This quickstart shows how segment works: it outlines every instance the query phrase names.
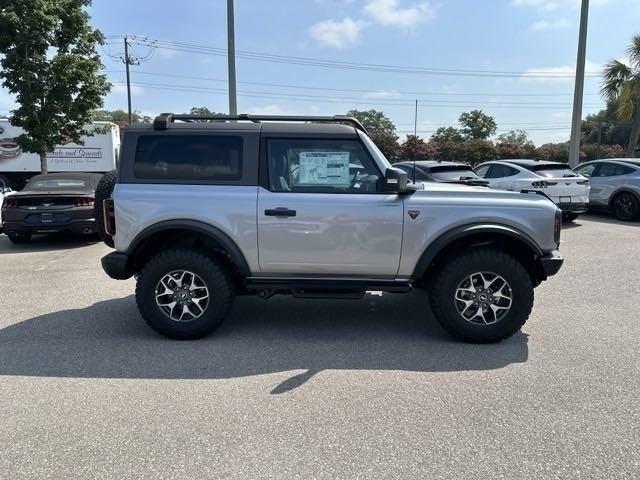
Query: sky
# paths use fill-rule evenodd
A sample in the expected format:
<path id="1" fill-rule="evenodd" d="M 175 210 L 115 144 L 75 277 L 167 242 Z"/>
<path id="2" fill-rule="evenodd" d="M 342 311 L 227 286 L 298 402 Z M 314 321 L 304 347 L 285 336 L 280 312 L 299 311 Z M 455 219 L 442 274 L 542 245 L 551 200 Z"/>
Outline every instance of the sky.
<path id="1" fill-rule="evenodd" d="M 525 129 L 537 144 L 568 140 L 573 96 L 580 0 L 235 0 L 238 107 L 240 113 L 338 115 L 352 108 L 381 110 L 394 121 L 401 139 L 414 130 L 415 100 L 418 99 L 417 134 L 427 139 L 437 127 L 455 125 L 461 112 L 477 108 L 497 118 L 498 134 L 513 129 Z M 140 63 L 131 67 L 133 109 L 151 115 L 161 112 L 183 112 L 194 106 L 205 106 L 214 111 L 227 112 L 226 0 L 94 0 L 90 10 L 93 22 L 108 39 L 102 48 L 103 64 L 114 89 L 105 99 L 106 109 L 127 108 L 123 60 L 123 35 L 133 36 L 131 53 Z M 584 105 L 584 115 L 598 111 L 602 106 L 599 89 L 601 67 L 612 58 L 622 59 L 633 34 L 640 33 L 640 0 L 591 0 Z M 0 92 L 0 107 L 7 107 L 11 100 L 5 92 Z"/>

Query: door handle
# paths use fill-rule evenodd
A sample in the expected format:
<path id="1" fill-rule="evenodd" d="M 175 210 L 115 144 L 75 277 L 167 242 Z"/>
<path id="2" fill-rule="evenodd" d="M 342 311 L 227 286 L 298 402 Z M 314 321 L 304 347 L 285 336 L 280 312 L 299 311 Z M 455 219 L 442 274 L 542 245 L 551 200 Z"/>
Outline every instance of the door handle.
<path id="1" fill-rule="evenodd" d="M 266 209 L 264 212 L 265 216 L 286 217 L 292 217 L 296 216 L 296 211 L 294 210 L 289 209 L 285 207 L 277 207 L 279 208 L 271 209 Z"/>

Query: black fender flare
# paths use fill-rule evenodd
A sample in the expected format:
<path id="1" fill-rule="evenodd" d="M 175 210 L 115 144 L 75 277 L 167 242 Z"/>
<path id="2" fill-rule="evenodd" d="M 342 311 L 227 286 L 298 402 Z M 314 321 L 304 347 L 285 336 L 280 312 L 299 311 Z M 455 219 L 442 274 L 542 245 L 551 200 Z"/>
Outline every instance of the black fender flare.
<path id="1" fill-rule="evenodd" d="M 244 276 L 250 276 L 250 270 L 244 254 L 232 239 L 224 232 L 218 228 L 203 222 L 195 220 L 186 220 L 169 220 L 160 222 L 150 226 L 138 233 L 129 246 L 126 252 L 129 255 L 133 255 L 143 242 L 152 235 L 167 230 L 175 230 L 177 229 L 188 230 L 202 234 L 209 237 L 215 241 L 230 254 L 232 260 L 240 273 Z"/>
<path id="2" fill-rule="evenodd" d="M 426 247 L 414 269 L 413 278 L 417 279 L 422 278 L 437 255 L 453 242 L 464 238 L 483 233 L 496 234 L 510 237 L 520 242 L 529 248 L 533 254 L 539 257 L 545 255 L 540 248 L 530 236 L 514 227 L 500 224 L 493 224 L 479 223 L 460 226 L 443 233 Z"/>
<path id="3" fill-rule="evenodd" d="M 640 196 L 635 192 L 627 187 L 623 186 L 624 187 L 619 187 L 616 191 L 611 194 L 608 203 L 609 208 L 613 208 L 613 202 L 616 196 L 622 193 L 626 193 L 631 194 L 639 203 L 640 201 Z"/>

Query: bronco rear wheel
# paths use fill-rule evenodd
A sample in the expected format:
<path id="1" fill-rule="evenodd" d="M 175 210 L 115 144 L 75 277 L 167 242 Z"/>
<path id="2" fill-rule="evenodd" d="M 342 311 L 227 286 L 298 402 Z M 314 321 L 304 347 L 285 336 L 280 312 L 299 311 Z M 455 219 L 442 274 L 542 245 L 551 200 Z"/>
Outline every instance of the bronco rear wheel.
<path id="1" fill-rule="evenodd" d="M 141 314 L 150 327 L 165 336 L 177 339 L 193 339 L 202 337 L 214 331 L 226 317 L 231 307 L 234 296 L 233 282 L 225 266 L 216 259 L 200 251 L 183 249 L 167 250 L 155 256 L 145 265 L 137 279 L 136 300 Z"/>
<path id="2" fill-rule="evenodd" d="M 524 325 L 532 309 L 534 294 L 532 280 L 522 264 L 505 252 L 490 247 L 478 247 L 464 253 L 442 265 L 434 278 L 430 291 L 433 311 L 439 323 L 453 336 L 465 341 L 480 343 L 496 342 L 512 336 Z"/>

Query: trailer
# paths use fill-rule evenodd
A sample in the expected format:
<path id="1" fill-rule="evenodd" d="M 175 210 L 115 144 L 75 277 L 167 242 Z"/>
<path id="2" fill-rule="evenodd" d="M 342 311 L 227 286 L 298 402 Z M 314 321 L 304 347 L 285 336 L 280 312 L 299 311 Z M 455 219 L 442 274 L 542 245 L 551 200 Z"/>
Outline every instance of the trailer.
<path id="1" fill-rule="evenodd" d="M 120 145 L 120 129 L 116 124 L 109 122 L 94 122 L 88 129 L 96 132 L 92 135 L 83 137 L 81 144 L 69 142 L 56 146 L 54 150 L 47 154 L 48 172 L 80 172 L 103 173 L 117 168 Z M 16 190 L 21 190 L 29 179 L 40 172 L 40 160 L 39 155 L 22 151 L 15 139 L 24 132 L 21 128 L 13 126 L 7 119 L 0 119 L 0 182 Z"/>

